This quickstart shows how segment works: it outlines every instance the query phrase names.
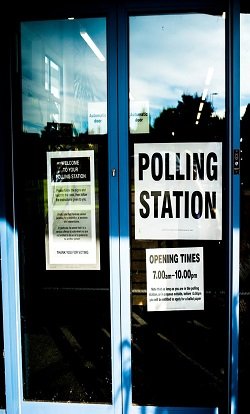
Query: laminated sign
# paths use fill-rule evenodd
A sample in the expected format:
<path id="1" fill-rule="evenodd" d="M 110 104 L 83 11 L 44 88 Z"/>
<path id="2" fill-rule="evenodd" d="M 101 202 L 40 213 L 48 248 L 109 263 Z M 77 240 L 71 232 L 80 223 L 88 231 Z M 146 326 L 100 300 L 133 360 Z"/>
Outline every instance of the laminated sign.
<path id="1" fill-rule="evenodd" d="M 147 311 L 153 311 L 192 310 L 204 310 L 204 274 L 203 251 L 203 247 L 194 247 L 190 248 L 164 248 L 146 249 L 146 256 L 147 282 Z"/>
<path id="2" fill-rule="evenodd" d="M 140 143 L 134 145 L 134 164 L 135 204 L 135 239 L 153 239 L 160 240 L 172 239 L 221 240 L 222 234 L 222 144 L 218 142 L 205 143 L 200 142 L 196 143 Z"/>
<path id="3" fill-rule="evenodd" d="M 47 153 L 47 182 L 48 204 L 48 231 L 46 235 L 46 259 L 47 269 L 94 269 L 96 270 L 100 268 L 99 249 L 99 243 L 96 236 L 95 180 L 94 169 L 94 150 L 87 150 L 85 151 L 59 151 Z"/>

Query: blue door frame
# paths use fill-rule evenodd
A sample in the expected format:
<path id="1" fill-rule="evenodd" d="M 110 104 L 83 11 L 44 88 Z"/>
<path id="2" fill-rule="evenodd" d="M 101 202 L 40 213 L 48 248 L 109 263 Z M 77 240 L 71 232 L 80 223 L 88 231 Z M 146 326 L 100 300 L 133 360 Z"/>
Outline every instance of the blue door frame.
<path id="1" fill-rule="evenodd" d="M 23 401 L 22 392 L 22 373 L 18 255 L 18 236 L 15 224 L 15 207 L 12 197 L 13 180 L 9 177 L 12 166 L 11 154 L 12 128 L 10 121 L 14 105 L 10 103 L 11 90 L 6 84 L 4 91 L 8 97 L 1 97 L 1 122 L 1 147 L 6 149 L 0 153 L 1 179 L 1 215 L 0 219 L 1 231 L 1 252 L 3 307 L 4 352 L 5 358 L 6 410 L 0 411 L 9 414 L 52 414 L 105 413 L 124 414 L 215 413 L 219 412 L 217 408 L 185 408 L 141 407 L 132 405 L 131 388 L 131 338 L 130 315 L 130 279 L 125 276 L 130 267 L 129 244 L 129 193 L 128 148 L 127 144 L 128 130 L 128 17 L 130 13 L 156 13 L 177 10 L 182 3 L 158 1 L 156 2 L 136 2 L 107 9 L 107 40 L 109 60 L 108 69 L 108 116 L 109 160 L 110 243 L 111 285 L 112 349 L 113 401 L 112 406 L 33 402 Z M 239 72 L 240 53 L 239 42 L 240 20 L 240 8 L 237 0 L 230 0 L 227 14 L 227 55 L 226 59 L 227 77 L 228 145 L 227 151 L 228 161 L 228 180 L 227 184 L 229 209 L 228 226 L 228 282 L 230 309 L 228 320 L 229 337 L 230 341 L 228 357 L 228 414 L 237 414 L 238 377 L 239 293 L 240 193 L 240 176 L 233 173 L 232 160 L 233 150 L 240 148 L 240 97 Z M 119 172 L 115 176 L 111 175 L 113 169 Z M 4 74 L 10 69 L 7 63 Z M 15 67 L 11 72 L 13 81 Z M 120 273 L 120 278 L 114 277 Z M 2 36 L 2 42 L 6 41 Z M 116 293 L 122 291 L 122 295 Z M 8 55 L 12 54 L 10 49 Z"/>

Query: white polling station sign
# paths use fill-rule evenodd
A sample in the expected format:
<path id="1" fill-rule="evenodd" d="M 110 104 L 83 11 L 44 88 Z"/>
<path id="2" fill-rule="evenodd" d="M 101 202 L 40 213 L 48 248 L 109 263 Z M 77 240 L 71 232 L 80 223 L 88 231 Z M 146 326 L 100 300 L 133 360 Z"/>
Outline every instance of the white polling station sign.
<path id="1" fill-rule="evenodd" d="M 135 239 L 170 239 L 221 240 L 222 234 L 222 144 L 218 142 L 197 142 L 193 143 L 142 143 L 134 144 L 134 173 L 135 195 Z"/>

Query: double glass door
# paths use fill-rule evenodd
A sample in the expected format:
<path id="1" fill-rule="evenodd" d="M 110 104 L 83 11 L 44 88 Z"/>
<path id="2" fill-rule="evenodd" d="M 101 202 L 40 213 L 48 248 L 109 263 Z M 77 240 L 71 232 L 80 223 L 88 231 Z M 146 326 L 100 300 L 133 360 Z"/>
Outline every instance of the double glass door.
<path id="1" fill-rule="evenodd" d="M 15 132 L 14 147 L 16 221 L 18 230 L 20 314 L 20 371 L 22 378 L 19 388 L 24 414 L 30 412 L 80 412 L 147 413 L 170 412 L 179 406 L 190 412 L 226 412 L 228 403 L 229 302 L 228 237 L 228 173 L 225 167 L 228 149 L 225 109 L 225 20 L 222 7 L 173 13 L 166 12 L 160 14 L 118 11 L 67 19 L 26 21 L 20 23 L 20 67 L 21 121 Z"/>

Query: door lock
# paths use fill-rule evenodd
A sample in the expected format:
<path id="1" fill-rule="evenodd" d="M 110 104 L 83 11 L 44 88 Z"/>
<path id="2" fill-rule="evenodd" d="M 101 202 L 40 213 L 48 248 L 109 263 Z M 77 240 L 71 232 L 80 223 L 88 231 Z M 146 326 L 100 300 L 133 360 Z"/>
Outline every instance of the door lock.
<path id="1" fill-rule="evenodd" d="M 240 172 L 240 150 L 238 149 L 234 149 L 233 158 L 233 171 L 235 175 L 238 175 Z"/>

